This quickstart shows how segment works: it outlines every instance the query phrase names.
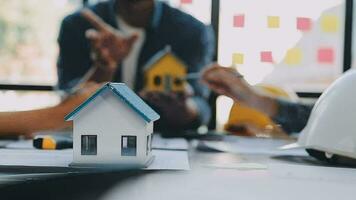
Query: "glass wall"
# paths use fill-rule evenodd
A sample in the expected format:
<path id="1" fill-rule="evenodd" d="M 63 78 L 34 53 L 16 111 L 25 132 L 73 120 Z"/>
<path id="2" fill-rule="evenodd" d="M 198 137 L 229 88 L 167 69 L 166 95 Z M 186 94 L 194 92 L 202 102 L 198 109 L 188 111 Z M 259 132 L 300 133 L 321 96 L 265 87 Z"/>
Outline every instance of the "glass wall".
<path id="1" fill-rule="evenodd" d="M 81 0 L 0 0 L 0 84 L 20 84 L 43 85 L 55 85 L 57 82 L 56 63 L 58 52 L 57 41 L 59 27 L 63 17 L 81 6 Z M 9 110 L 23 110 L 52 105 L 59 101 L 57 96 L 50 92 L 28 92 L 6 91 L 0 91 L 0 111 Z"/>
<path id="2" fill-rule="evenodd" d="M 56 40 L 58 35 L 58 31 L 62 18 L 69 13 L 78 8 L 81 4 L 81 0 L 13 0 L 9 1 L 5 0 L 1 0 L 0 13 L 0 83 L 53 85 L 57 83 L 56 66 L 56 62 L 58 51 Z"/>

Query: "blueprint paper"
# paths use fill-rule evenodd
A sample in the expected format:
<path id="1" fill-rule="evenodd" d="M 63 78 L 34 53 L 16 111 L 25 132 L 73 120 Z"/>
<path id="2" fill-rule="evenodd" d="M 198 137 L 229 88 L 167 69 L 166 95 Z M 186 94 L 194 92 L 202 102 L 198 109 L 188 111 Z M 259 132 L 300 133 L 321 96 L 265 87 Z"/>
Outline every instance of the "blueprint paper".
<path id="1" fill-rule="evenodd" d="M 158 149 L 177 150 L 188 150 L 188 143 L 185 139 L 179 138 L 172 138 L 166 139 L 168 138 L 162 138 L 160 135 L 156 134 L 153 137 L 152 149 Z"/>
<path id="2" fill-rule="evenodd" d="M 198 148 L 202 150 L 214 150 L 224 152 L 244 154 L 249 154 L 278 155 L 306 156 L 309 155 L 303 149 L 283 150 L 279 149 L 280 147 L 288 144 L 293 143 L 293 141 L 287 140 L 273 139 L 257 138 L 253 138 L 233 136 L 226 136 L 223 141 L 200 141 Z"/>
<path id="3" fill-rule="evenodd" d="M 0 149 L 0 167 L 9 166 L 40 167 L 63 167 L 67 168 L 73 159 L 73 149 L 57 150 L 43 150 L 33 149 L 31 141 L 22 141 L 16 142 L 9 146 L 13 149 Z M 146 168 L 146 170 L 190 170 L 189 164 L 188 155 L 187 151 L 156 150 L 151 150 L 155 158 L 149 167 Z"/>

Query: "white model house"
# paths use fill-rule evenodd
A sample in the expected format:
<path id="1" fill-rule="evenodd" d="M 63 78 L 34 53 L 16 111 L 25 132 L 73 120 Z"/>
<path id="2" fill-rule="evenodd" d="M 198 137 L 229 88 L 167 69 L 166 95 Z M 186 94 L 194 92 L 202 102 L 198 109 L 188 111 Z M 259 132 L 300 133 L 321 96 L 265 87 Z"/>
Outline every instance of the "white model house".
<path id="1" fill-rule="evenodd" d="M 107 83 L 71 113 L 65 117 L 66 121 L 73 121 L 73 148 L 74 154 L 72 166 L 92 167 L 101 166 L 111 166 L 127 168 L 147 166 L 153 158 L 151 151 L 151 145 L 154 121 L 159 120 L 159 115 L 128 87 L 122 83 Z"/>

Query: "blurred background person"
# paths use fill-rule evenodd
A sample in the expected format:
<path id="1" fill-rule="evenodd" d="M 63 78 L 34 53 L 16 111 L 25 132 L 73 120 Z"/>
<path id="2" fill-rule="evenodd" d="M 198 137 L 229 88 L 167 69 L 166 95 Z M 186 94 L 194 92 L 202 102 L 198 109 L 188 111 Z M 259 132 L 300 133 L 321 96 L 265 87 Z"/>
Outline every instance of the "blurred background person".
<path id="1" fill-rule="evenodd" d="M 167 5 L 162 2 L 151 0 L 111 0 L 99 3 L 83 11 L 72 14 L 65 18 L 62 23 L 58 41 L 59 41 L 60 53 L 58 61 L 58 72 L 59 88 L 68 89 L 74 86 L 89 71 L 88 79 L 99 82 L 108 81 L 123 82 L 140 94 L 161 116 L 159 127 L 174 130 L 182 130 L 196 127 L 209 122 L 211 112 L 206 99 L 209 94 L 208 90 L 196 80 L 189 81 L 192 91 L 183 95 L 178 95 L 174 93 L 150 92 L 143 92 L 144 80 L 143 67 L 150 58 L 169 45 L 174 53 L 188 66 L 188 73 L 200 71 L 205 65 L 211 62 L 214 51 L 214 37 L 211 29 L 191 16 Z"/>

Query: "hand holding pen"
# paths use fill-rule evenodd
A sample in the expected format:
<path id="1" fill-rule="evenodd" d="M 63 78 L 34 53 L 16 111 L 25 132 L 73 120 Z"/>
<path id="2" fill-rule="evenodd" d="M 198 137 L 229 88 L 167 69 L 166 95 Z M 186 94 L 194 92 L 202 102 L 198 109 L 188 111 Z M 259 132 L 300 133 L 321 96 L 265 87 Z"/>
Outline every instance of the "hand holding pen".
<path id="1" fill-rule="evenodd" d="M 278 110 L 278 105 L 276 102 L 276 100 L 264 94 L 257 90 L 243 79 L 243 77 L 237 70 L 233 68 L 223 67 L 217 64 L 213 64 L 202 72 L 201 78 L 202 82 L 209 86 L 209 88 L 219 94 L 227 96 L 231 98 L 235 101 L 241 103 L 265 113 L 272 118 Z"/>
<path id="2" fill-rule="evenodd" d="M 206 84 L 212 90 L 219 94 L 227 96 L 237 101 L 246 102 L 250 102 L 252 97 L 256 93 L 251 85 L 250 85 L 244 80 L 242 75 L 235 69 L 230 67 L 223 67 L 217 64 L 214 64 L 204 70 L 201 74 L 201 78 L 202 82 Z"/>

